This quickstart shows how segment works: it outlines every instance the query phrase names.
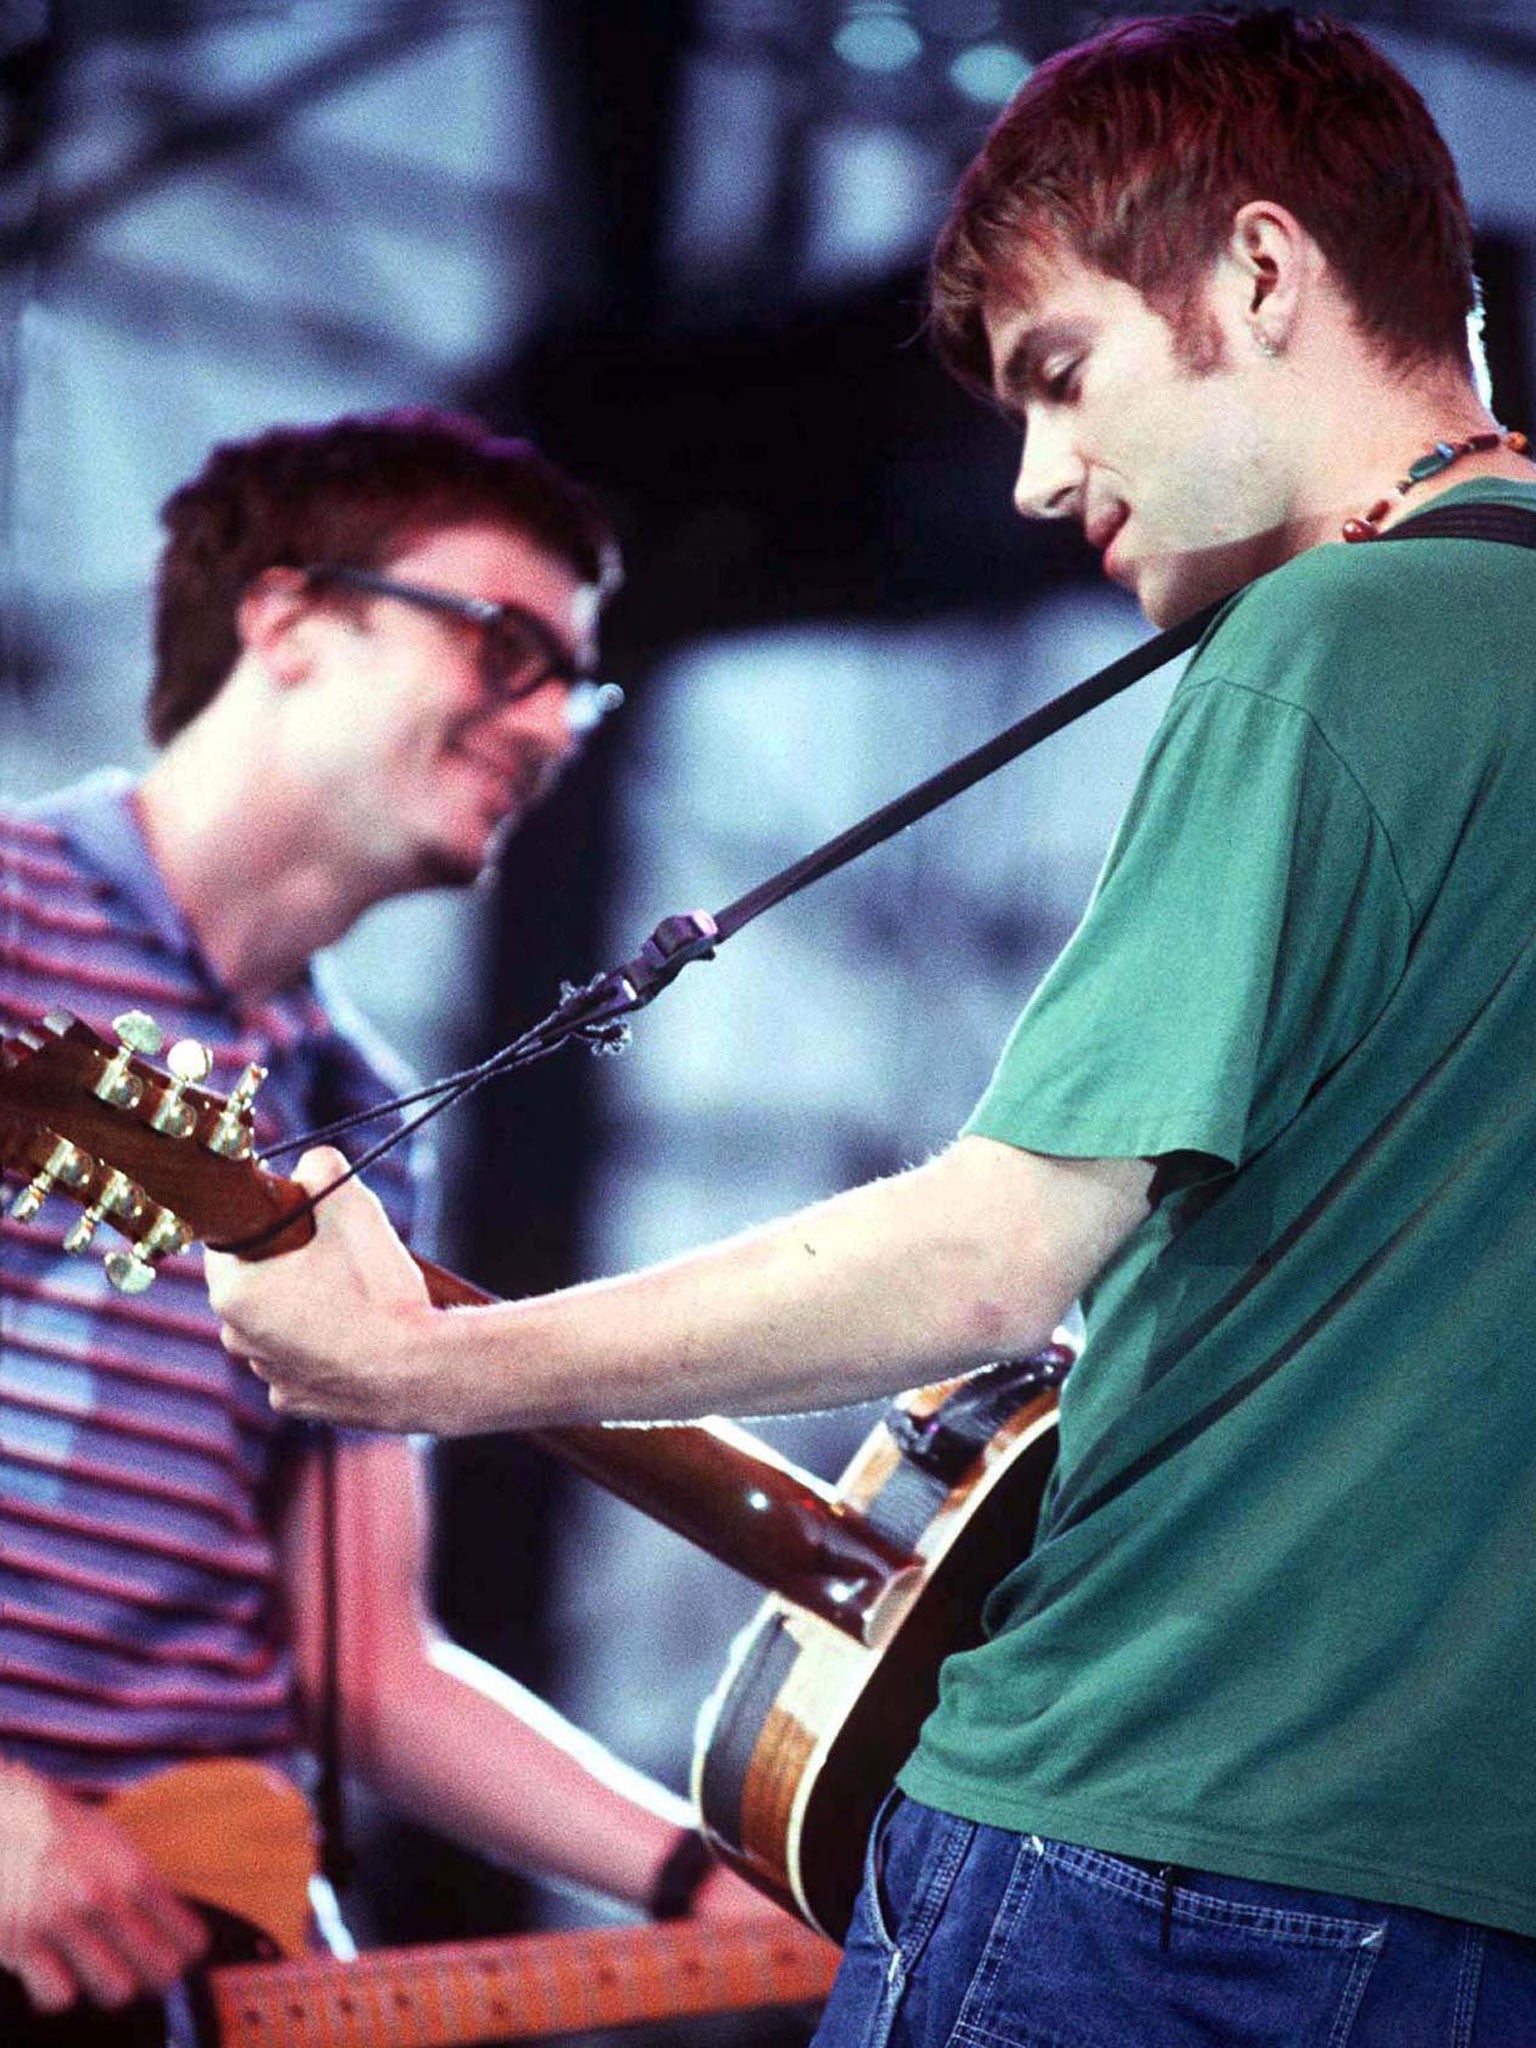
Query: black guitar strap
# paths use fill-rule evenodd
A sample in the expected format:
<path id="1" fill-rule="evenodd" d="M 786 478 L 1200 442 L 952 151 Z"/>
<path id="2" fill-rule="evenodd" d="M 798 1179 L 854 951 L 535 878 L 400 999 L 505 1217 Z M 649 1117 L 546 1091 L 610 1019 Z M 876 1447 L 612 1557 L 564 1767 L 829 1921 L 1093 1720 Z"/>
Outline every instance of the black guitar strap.
<path id="1" fill-rule="evenodd" d="M 635 958 L 568 996 L 548 1022 L 572 1029 L 629 1012 L 652 1000 L 691 960 L 711 957 L 715 948 L 765 911 L 876 846 L 1194 646 L 1235 591 L 1152 638 L 1053 699 L 714 913 L 687 913 L 662 920 Z M 1377 536 L 1374 545 L 1402 539 L 1467 538 L 1536 548 L 1536 511 L 1513 505 L 1476 502 L 1431 508 Z"/>
<path id="2" fill-rule="evenodd" d="M 1511 504 L 1474 501 L 1430 508 L 1378 536 L 1378 543 L 1407 539 L 1459 538 L 1497 542 L 1536 550 L 1536 510 Z"/>

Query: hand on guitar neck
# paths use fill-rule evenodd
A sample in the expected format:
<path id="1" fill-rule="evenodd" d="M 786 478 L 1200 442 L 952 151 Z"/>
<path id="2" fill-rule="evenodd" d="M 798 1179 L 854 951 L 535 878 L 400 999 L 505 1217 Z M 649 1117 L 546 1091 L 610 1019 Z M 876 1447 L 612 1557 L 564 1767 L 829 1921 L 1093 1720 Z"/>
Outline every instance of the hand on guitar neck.
<path id="1" fill-rule="evenodd" d="M 109 1817 L 16 1765 L 0 1766 L 0 1966 L 17 1976 L 37 2010 L 56 2013 L 81 2000 L 114 2010 L 143 1995 L 162 1995 L 183 1976 L 208 1945 L 204 1921 L 181 1901 L 143 1853 Z"/>

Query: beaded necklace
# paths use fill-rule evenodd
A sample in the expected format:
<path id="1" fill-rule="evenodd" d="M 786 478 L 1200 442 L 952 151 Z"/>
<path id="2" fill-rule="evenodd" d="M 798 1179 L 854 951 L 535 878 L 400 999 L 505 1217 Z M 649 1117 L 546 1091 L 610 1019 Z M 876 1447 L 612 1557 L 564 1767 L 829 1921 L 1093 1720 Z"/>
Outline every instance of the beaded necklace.
<path id="1" fill-rule="evenodd" d="M 1463 457 L 1497 448 L 1506 448 L 1515 453 L 1523 453 L 1528 445 L 1523 433 L 1499 427 L 1495 430 L 1478 433 L 1456 442 L 1440 440 L 1410 465 L 1405 476 L 1396 483 L 1395 492 L 1397 499 L 1405 497 L 1414 487 L 1443 472 Z M 1345 519 L 1341 532 L 1346 543 L 1378 539 L 1380 522 L 1394 507 L 1393 497 L 1387 495 L 1374 503 L 1365 514 Z"/>

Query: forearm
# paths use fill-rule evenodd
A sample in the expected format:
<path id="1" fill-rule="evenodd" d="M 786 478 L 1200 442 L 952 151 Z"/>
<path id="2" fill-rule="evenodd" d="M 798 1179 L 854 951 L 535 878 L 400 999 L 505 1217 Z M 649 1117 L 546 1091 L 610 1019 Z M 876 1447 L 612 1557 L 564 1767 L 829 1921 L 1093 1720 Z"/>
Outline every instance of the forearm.
<path id="1" fill-rule="evenodd" d="M 229 1345 L 272 1381 L 276 1406 L 389 1429 L 424 1429 L 440 1435 L 600 1421 L 673 1419 L 719 1411 L 748 1414 L 850 1403 L 1037 1348 L 1110 1253 L 1145 1214 L 1150 1169 L 1144 1161 L 1049 1159 L 982 1138 L 966 1138 L 923 1167 L 857 1189 L 747 1234 L 639 1273 L 517 1303 L 436 1312 L 371 1197 L 346 1187 L 321 1211 L 315 1243 L 257 1269 L 209 1254 L 210 1283 Z M 318 1153 L 300 1164 L 321 1182 L 330 1164 Z"/>
<path id="2" fill-rule="evenodd" d="M 335 1638 L 335 1683 L 345 1765 L 414 1817 L 501 1862 L 556 1875 L 635 1904 L 648 1902 L 659 1870 L 689 1816 L 681 1801 L 620 1761 L 495 1667 L 445 1639 L 425 1610 L 428 1518 L 424 1469 L 412 1446 L 399 1438 L 350 1439 L 339 1447 L 336 1465 L 334 1542 L 340 1592 L 340 1625 Z M 326 1546 L 320 1460 L 312 1457 L 301 1465 L 280 1533 L 300 1698 L 311 1730 L 318 1727 L 328 1692 L 324 1583 Z"/>
<path id="3" fill-rule="evenodd" d="M 417 1327 L 419 1381 L 438 1380 L 445 1401 L 433 1426 L 454 1432 L 593 1421 L 674 1419 L 719 1411 L 750 1414 L 831 1406 L 886 1394 L 1009 1355 L 1022 1355 L 1047 1341 L 1091 1269 L 1073 1260 L 1021 1184 L 1021 1154 L 963 1147 L 910 1172 L 853 1190 L 757 1230 L 641 1272 L 527 1300 L 421 1317 Z M 1071 1169 L 1052 1161 L 1054 1179 Z"/>
<path id="4" fill-rule="evenodd" d="M 344 1710 L 344 1737 L 351 1766 L 399 1808 L 496 1862 L 556 1877 L 641 1908 L 650 1902 L 661 1866 L 690 1816 L 686 1803 L 612 1756 L 513 1680 L 460 1647 L 438 1637 L 417 1658 L 378 1672 L 367 1696 Z"/>

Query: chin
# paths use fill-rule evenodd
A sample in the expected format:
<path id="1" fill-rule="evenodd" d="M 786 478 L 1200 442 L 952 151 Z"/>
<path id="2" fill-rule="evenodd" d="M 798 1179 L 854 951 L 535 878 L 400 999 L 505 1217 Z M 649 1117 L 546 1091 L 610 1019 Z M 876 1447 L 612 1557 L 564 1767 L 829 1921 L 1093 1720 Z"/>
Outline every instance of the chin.
<path id="1" fill-rule="evenodd" d="M 1248 578 L 1240 574 L 1196 576 L 1192 574 L 1159 576 L 1153 573 L 1142 576 L 1137 586 L 1138 601 L 1145 616 L 1159 631 L 1173 628 L 1202 608 L 1230 594 Z"/>
<path id="2" fill-rule="evenodd" d="M 417 865 L 417 887 L 464 887 L 473 884 L 494 861 L 500 849 L 501 838 L 499 834 L 482 833 L 478 835 L 467 835 L 460 841 L 445 840 L 422 848 Z"/>

